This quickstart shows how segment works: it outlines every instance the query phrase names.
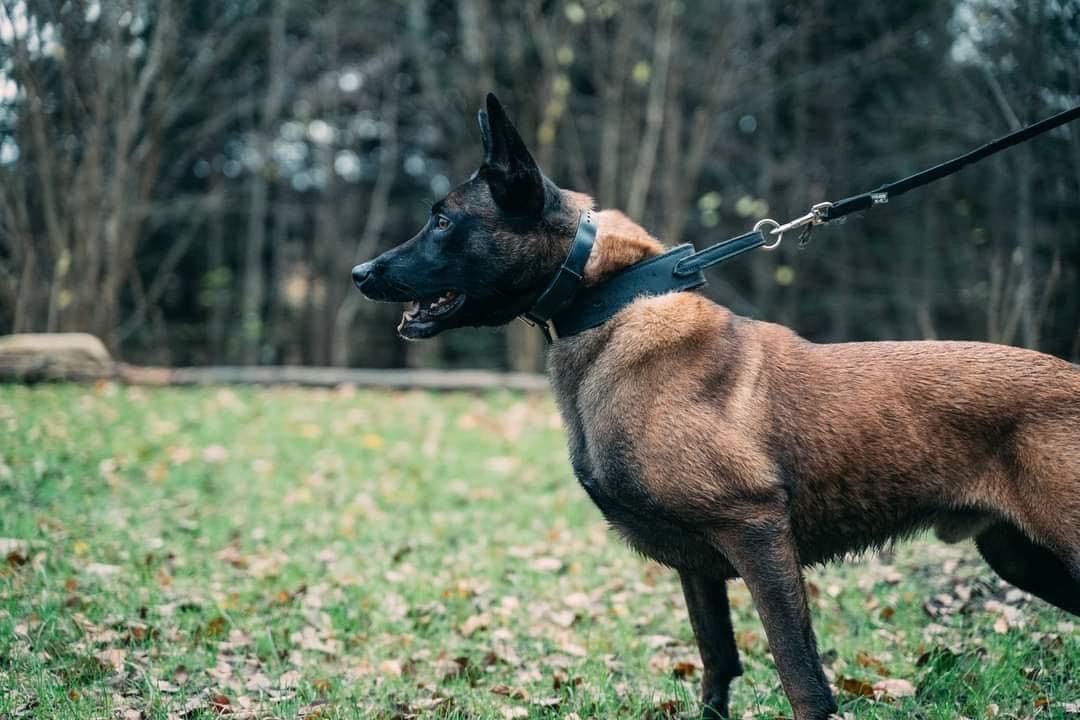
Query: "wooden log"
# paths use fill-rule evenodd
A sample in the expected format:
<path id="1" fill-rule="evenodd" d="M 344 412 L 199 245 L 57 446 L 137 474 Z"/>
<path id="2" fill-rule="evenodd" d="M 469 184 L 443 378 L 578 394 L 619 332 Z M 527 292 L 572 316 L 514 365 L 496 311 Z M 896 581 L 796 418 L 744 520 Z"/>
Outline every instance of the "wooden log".
<path id="1" fill-rule="evenodd" d="M 362 387 L 403 390 L 414 389 L 440 391 L 486 391 L 502 389 L 527 392 L 545 392 L 548 387 L 546 378 L 540 374 L 470 370 L 364 369 L 294 366 L 234 366 L 169 368 L 130 365 L 113 361 L 102 343 L 91 335 L 73 333 L 69 334 L 25 334 L 0 337 L 0 382 L 87 381 L 110 380 L 132 385 L 172 386 L 251 384 L 260 385 L 289 385 L 332 388 L 347 385 Z"/>
<path id="2" fill-rule="evenodd" d="M 548 387 L 545 376 L 537 374 L 500 372 L 480 370 L 356 369 L 332 367 L 281 366 L 230 366 L 161 368 L 119 365 L 117 379 L 128 384 L 177 386 L 250 384 L 261 385 L 292 385 L 312 387 L 336 387 L 344 385 L 390 389 L 413 389 L 447 391 L 481 391 L 501 389 L 529 392 L 545 392 Z"/>
<path id="3" fill-rule="evenodd" d="M 114 371 L 115 365 L 103 343 L 96 337 L 83 333 L 60 333 L 46 334 L 29 333 L 0 336 L 0 379 L 22 382 L 36 382 L 68 379 L 73 376 L 88 379 L 94 379 L 110 376 Z"/>

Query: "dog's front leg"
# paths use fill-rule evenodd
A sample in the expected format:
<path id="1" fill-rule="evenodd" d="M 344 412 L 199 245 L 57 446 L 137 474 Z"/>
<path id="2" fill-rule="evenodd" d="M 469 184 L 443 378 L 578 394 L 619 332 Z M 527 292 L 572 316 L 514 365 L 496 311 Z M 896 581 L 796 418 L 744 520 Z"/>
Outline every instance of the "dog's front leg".
<path id="1" fill-rule="evenodd" d="M 824 720 L 836 711 L 836 705 L 820 662 L 810 618 L 801 566 L 788 521 L 775 517 L 763 525 L 732 527 L 724 530 L 717 536 L 718 546 L 745 581 L 762 621 L 783 688 L 792 706 L 795 720 Z"/>
<path id="2" fill-rule="evenodd" d="M 705 718 L 728 718 L 729 684 L 743 672 L 739 659 L 731 623 L 726 584 L 724 579 L 680 570 L 680 576 L 691 623 L 701 656 L 704 669 L 702 696 Z"/>

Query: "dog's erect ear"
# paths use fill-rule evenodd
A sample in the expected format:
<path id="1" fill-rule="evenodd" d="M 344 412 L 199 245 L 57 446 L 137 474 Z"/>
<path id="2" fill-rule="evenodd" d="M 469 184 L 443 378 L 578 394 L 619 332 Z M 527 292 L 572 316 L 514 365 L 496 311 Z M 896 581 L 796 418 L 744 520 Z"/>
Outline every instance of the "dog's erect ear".
<path id="1" fill-rule="evenodd" d="M 480 111 L 478 116 L 484 148 L 484 158 L 481 171 L 497 204 L 506 211 L 517 214 L 538 217 L 543 210 L 545 196 L 543 176 L 521 137 L 508 118 L 502 106 L 493 94 L 487 94 L 486 111 Z"/>

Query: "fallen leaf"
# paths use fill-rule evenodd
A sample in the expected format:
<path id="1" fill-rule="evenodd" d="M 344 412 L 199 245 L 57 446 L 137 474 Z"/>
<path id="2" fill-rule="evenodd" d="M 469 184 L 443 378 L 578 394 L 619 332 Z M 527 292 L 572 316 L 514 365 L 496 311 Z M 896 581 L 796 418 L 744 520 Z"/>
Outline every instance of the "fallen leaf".
<path id="1" fill-rule="evenodd" d="M 394 677 L 400 677 L 403 673 L 403 665 L 397 660 L 388 659 L 381 662 L 378 668 L 381 674 Z"/>
<path id="2" fill-rule="evenodd" d="M 228 451 L 224 446 L 217 444 L 213 444 L 203 449 L 202 454 L 202 461 L 213 464 L 219 464 L 224 462 L 228 457 Z"/>
<path id="3" fill-rule="evenodd" d="M 875 693 L 873 685 L 863 680 L 853 678 L 837 677 L 836 683 L 837 687 L 846 693 L 852 695 L 871 698 L 875 697 Z"/>
<path id="4" fill-rule="evenodd" d="M 210 706 L 212 710 L 218 714 L 231 714 L 230 701 L 228 697 L 220 693 L 213 693 L 210 698 Z"/>
<path id="5" fill-rule="evenodd" d="M 95 658 L 104 666 L 112 668 L 115 672 L 119 673 L 123 671 L 127 651 L 119 648 L 108 648 L 95 654 Z"/>
<path id="6" fill-rule="evenodd" d="M 511 456 L 497 456 L 488 458 L 485 462 L 485 468 L 490 472 L 503 475 L 511 473 L 518 466 L 519 462 L 518 458 Z"/>
<path id="7" fill-rule="evenodd" d="M 881 661 L 865 652 L 859 651 L 856 655 L 856 662 L 861 667 L 870 669 L 879 675 L 888 677 L 891 674 L 885 665 Z"/>
<path id="8" fill-rule="evenodd" d="M 557 558 L 548 556 L 544 556 L 533 559 L 529 564 L 531 569 L 542 572 L 557 572 L 561 570 L 563 566 L 562 561 Z"/>
<path id="9" fill-rule="evenodd" d="M 681 679 L 687 679 L 693 676 L 696 670 L 696 666 L 693 662 L 683 661 L 675 663 L 672 669 L 672 672 L 675 677 Z"/>
<path id="10" fill-rule="evenodd" d="M 470 617 L 460 626 L 459 631 L 462 636 L 467 637 L 473 635 L 476 631 L 487 627 L 491 621 L 490 616 L 486 613 L 480 613 Z"/>
<path id="11" fill-rule="evenodd" d="M 647 647 L 651 649 L 655 649 L 676 644 L 679 642 L 674 638 L 666 635 L 656 634 L 645 636 L 642 640 Z"/>
<path id="12" fill-rule="evenodd" d="M 82 569 L 87 574 L 102 578 L 115 576 L 120 573 L 121 569 L 119 566 L 115 565 L 99 563 L 90 563 Z"/>
<path id="13" fill-rule="evenodd" d="M 735 633 L 736 644 L 739 650 L 744 652 L 748 652 L 755 648 L 759 645 L 760 639 L 757 633 L 752 630 L 741 630 Z"/>
<path id="14" fill-rule="evenodd" d="M 0 538 L 0 555 L 6 555 L 15 552 L 26 554 L 28 544 L 25 540 L 12 538 Z"/>
<path id="15" fill-rule="evenodd" d="M 680 701 L 676 699 L 671 699 L 660 702 L 657 707 L 657 710 L 661 713 L 662 717 L 669 718 L 677 718 L 682 710 L 682 705 Z"/>
<path id="16" fill-rule="evenodd" d="M 900 698 L 914 696 L 916 692 L 915 686 L 910 682 L 906 680 L 898 678 L 888 678 L 877 681 L 873 685 L 873 690 L 882 695 L 894 698 Z"/>
<path id="17" fill-rule="evenodd" d="M 491 692 L 495 694 L 509 697 L 520 700 L 528 700 L 528 692 L 521 688 L 514 688 L 505 684 L 498 684 L 491 687 Z"/>

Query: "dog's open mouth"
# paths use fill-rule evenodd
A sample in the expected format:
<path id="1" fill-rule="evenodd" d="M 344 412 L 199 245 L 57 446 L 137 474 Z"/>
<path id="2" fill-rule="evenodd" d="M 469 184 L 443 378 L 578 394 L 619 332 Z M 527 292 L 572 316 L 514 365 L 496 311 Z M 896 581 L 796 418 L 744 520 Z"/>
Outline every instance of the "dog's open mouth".
<path id="1" fill-rule="evenodd" d="M 405 338 L 412 339 L 430 337 L 442 329 L 448 319 L 462 307 L 466 298 L 465 294 L 452 290 L 447 290 L 436 296 L 412 301 L 407 303 L 398 327 L 399 334 Z"/>

